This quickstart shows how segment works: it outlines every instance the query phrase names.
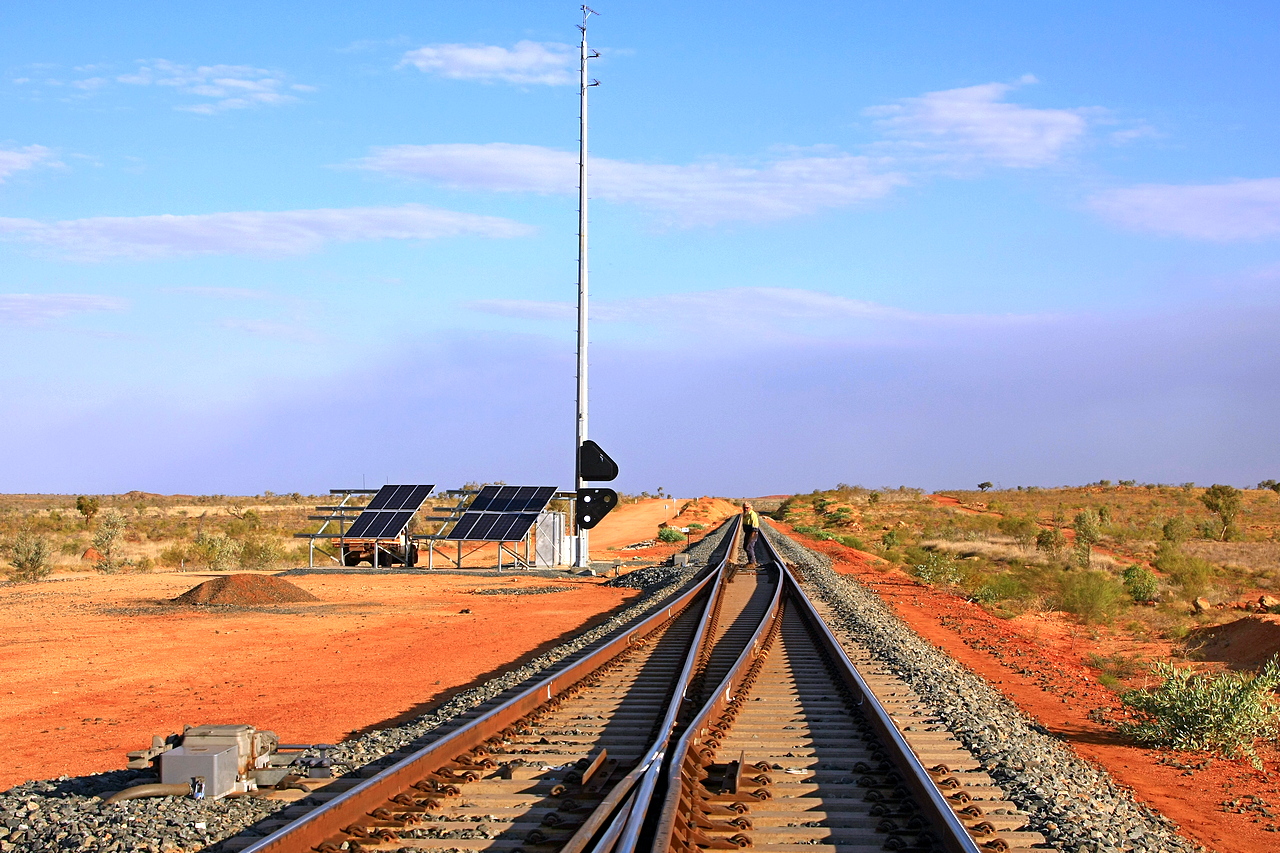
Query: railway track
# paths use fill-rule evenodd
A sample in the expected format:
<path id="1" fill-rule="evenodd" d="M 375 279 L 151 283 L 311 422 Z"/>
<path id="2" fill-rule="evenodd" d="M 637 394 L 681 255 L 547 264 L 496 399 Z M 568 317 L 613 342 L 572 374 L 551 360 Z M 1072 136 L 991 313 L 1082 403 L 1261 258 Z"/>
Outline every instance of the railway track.
<path id="1" fill-rule="evenodd" d="M 765 536 L 759 539 L 760 566 L 743 566 L 730 560 L 739 550 L 735 528 L 721 557 L 660 611 L 583 653 L 567 666 L 367 779 L 341 779 L 283 813 L 269 836 L 231 846 L 249 853 L 274 851 L 405 850 L 512 851 L 516 853 L 627 853 L 739 848 L 817 853 L 893 850 L 1000 851 L 1044 842 L 1042 835 L 1020 831 L 1024 819 L 953 739 L 911 703 L 909 691 L 884 671 L 861 675 Z"/>

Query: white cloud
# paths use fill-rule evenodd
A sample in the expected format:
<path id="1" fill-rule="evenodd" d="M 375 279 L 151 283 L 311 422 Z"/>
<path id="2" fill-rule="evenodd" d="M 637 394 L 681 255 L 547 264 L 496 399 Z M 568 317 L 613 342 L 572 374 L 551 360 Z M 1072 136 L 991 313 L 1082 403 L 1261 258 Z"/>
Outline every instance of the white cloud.
<path id="1" fill-rule="evenodd" d="M 877 118 L 876 124 L 893 142 L 881 146 L 902 156 L 919 156 L 954 164 L 974 164 L 987 163 L 1016 168 L 1046 166 L 1056 161 L 1087 131 L 1086 109 L 1034 109 L 1004 102 L 1005 97 L 1015 86 L 1001 83 L 987 84 L 928 93 L 920 97 L 906 98 L 896 104 L 869 108 L 865 113 Z M 1036 82 L 1034 77 L 1023 77 L 1020 83 Z"/>
<path id="2" fill-rule="evenodd" d="M 622 203 L 630 203 L 662 213 L 666 218 L 685 225 L 710 224 L 725 221 L 761 221 L 781 219 L 829 208 L 842 207 L 884 196 L 906 180 L 902 175 L 879 170 L 880 162 L 872 158 L 836 153 L 825 156 L 797 156 L 754 166 L 714 163 L 683 165 L 644 164 L 599 158 L 591 160 L 590 187 L 592 197 Z M 371 170 L 434 181 L 453 188 L 508 192 L 573 193 L 577 185 L 577 154 L 533 145 L 483 144 L 402 145 L 375 149 L 359 166 Z"/>
<path id="3" fill-rule="evenodd" d="M 523 40 L 510 49 L 498 46 L 473 44 L 435 44 L 409 51 L 402 58 L 401 65 L 412 65 L 426 73 L 438 74 L 451 79 L 477 80 L 487 82 L 499 81 L 520 84 L 567 85 L 574 82 L 577 57 L 574 47 L 564 44 Z"/>
<path id="4" fill-rule="evenodd" d="M 1005 327 L 1044 322 L 1048 315 L 1001 315 L 920 313 L 819 291 L 793 288 L 742 287 L 618 300 L 593 300 L 591 306 L 592 321 L 660 326 L 696 326 L 700 331 L 729 330 L 734 332 L 790 329 L 831 330 L 872 322 L 875 326 L 973 328 Z M 467 304 L 472 310 L 500 316 L 541 321 L 568 321 L 577 316 L 574 303 L 525 300 L 479 300 Z"/>
<path id="5" fill-rule="evenodd" d="M 295 102 L 299 99 L 281 90 L 286 88 L 296 91 L 314 91 L 313 87 L 298 84 L 288 85 L 285 75 L 277 71 L 238 65 L 189 66 L 159 59 L 140 63 L 135 72 L 116 77 L 117 82 L 130 85 L 170 87 L 182 93 L 208 99 L 199 103 L 178 105 L 176 109 L 203 114 L 212 114 L 229 110 L 261 106 L 272 106 Z"/>
<path id="6" fill-rule="evenodd" d="M 43 163 L 49 165 L 57 165 L 52 159 L 52 153 L 49 149 L 39 145 L 31 145 L 24 148 L 13 150 L 0 149 L 0 182 L 13 173 L 33 168 Z"/>
<path id="7" fill-rule="evenodd" d="M 530 227 L 508 219 L 450 211 L 414 204 L 390 207 L 300 210 L 276 212 L 236 212 L 193 215 L 166 215 L 131 217 L 99 217 L 48 223 L 28 219 L 0 218 L 0 237 L 43 245 L 83 261 L 116 257 L 140 259 L 209 254 L 293 255 L 317 251 L 327 243 L 395 239 L 430 239 L 468 235 L 498 238 L 518 237 L 533 233 Z"/>
<path id="8" fill-rule="evenodd" d="M 1280 177 L 1205 185 L 1172 185 L 1150 184 L 1118 189 L 1095 195 L 1089 202 L 1093 209 L 1110 220 L 1134 229 L 1211 241 L 1253 240 L 1280 237 Z"/>
<path id="9" fill-rule="evenodd" d="M 84 294 L 0 294 L 0 324 L 27 325 L 37 325 L 79 313 L 124 310 L 125 302 L 119 298 Z"/>

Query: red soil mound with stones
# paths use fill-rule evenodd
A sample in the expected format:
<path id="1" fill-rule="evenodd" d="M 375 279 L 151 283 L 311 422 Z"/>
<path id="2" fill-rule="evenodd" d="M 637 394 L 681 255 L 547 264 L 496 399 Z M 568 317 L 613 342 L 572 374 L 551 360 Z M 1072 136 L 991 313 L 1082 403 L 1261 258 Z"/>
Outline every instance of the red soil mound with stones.
<path id="1" fill-rule="evenodd" d="M 211 579 L 172 599 L 172 603 L 194 605 L 235 605 L 246 606 L 320 601 L 314 595 L 283 579 L 268 575 L 235 574 Z"/>
<path id="2" fill-rule="evenodd" d="M 1203 660 L 1223 662 L 1233 669 L 1250 670 L 1258 669 L 1275 654 L 1280 653 L 1280 615 L 1252 615 L 1221 625 L 1197 629 L 1191 633 L 1191 645 L 1200 644 L 1196 656 Z"/>

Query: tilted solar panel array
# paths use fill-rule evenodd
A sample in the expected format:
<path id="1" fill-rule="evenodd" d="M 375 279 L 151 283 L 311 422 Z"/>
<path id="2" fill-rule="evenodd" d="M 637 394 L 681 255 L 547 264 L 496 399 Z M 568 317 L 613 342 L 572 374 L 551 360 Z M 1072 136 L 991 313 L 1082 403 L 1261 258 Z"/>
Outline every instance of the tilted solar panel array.
<path id="1" fill-rule="evenodd" d="M 485 486 L 447 535 L 446 539 L 457 540 L 512 542 L 522 540 L 556 492 L 556 487 L 512 486 Z"/>
<path id="2" fill-rule="evenodd" d="M 386 485 L 381 488 L 344 535 L 353 539 L 387 539 L 396 537 L 405 529 L 414 515 L 434 488 L 434 485 Z"/>

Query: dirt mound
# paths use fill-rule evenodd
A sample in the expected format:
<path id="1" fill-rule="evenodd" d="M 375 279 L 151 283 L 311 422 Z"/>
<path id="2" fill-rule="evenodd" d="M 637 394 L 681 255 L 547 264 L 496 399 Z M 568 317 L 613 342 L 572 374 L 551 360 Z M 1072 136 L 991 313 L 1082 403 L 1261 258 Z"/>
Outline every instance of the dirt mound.
<path id="1" fill-rule="evenodd" d="M 195 605 L 239 605 L 244 606 L 319 601 L 320 599 L 288 581 L 270 575 L 235 574 L 211 579 L 172 599 L 172 603 Z"/>
<path id="2" fill-rule="evenodd" d="M 1199 645 L 1197 656 L 1204 660 L 1223 662 L 1234 669 L 1241 670 L 1259 669 L 1272 655 L 1280 653 L 1280 615 L 1252 615 L 1221 625 L 1197 629 L 1190 634 L 1187 642 L 1194 647 Z"/>

